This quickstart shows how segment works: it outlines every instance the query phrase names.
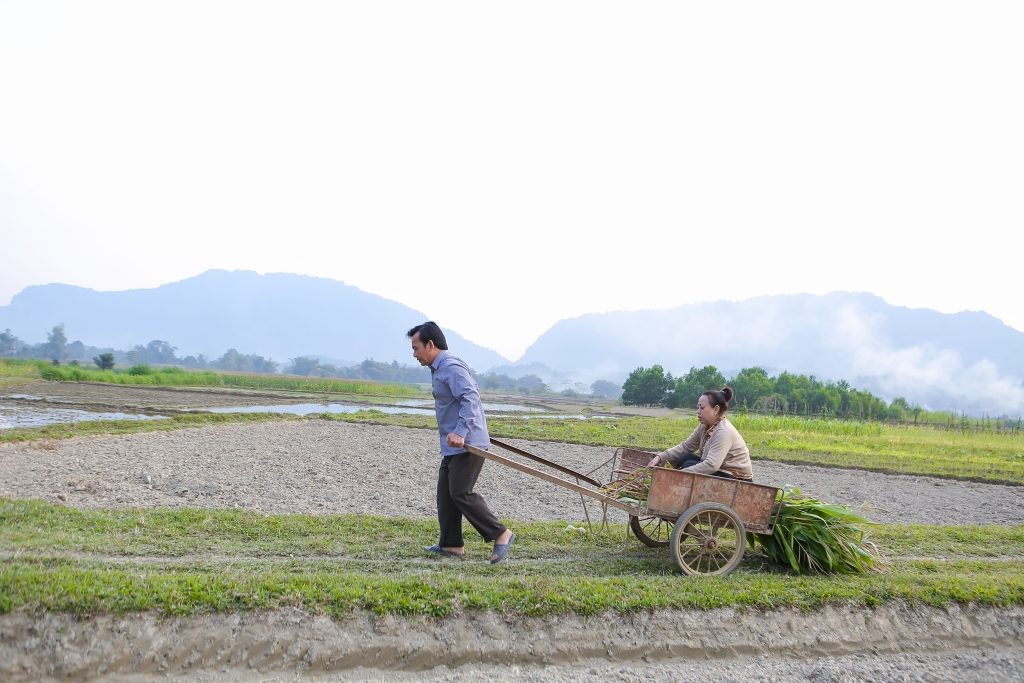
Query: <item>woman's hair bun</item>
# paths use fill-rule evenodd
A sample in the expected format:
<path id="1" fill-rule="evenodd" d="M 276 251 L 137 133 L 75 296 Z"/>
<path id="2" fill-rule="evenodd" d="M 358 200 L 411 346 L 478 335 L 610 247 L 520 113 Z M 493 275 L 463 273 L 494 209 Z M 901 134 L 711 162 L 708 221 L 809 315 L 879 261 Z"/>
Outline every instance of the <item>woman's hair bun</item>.
<path id="1" fill-rule="evenodd" d="M 721 391 L 726 402 L 727 403 L 731 402 L 734 396 L 734 392 L 729 386 L 725 386 Z"/>

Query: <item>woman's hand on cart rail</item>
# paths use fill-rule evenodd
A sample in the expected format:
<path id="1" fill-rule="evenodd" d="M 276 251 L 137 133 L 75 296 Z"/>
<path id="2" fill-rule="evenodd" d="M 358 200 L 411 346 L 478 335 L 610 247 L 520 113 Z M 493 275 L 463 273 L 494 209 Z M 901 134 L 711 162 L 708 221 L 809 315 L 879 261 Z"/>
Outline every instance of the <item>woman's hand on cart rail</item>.
<path id="1" fill-rule="evenodd" d="M 655 455 L 648 464 L 648 467 L 656 467 L 661 465 L 661 455 Z"/>
<path id="2" fill-rule="evenodd" d="M 452 432 L 446 436 L 446 441 L 448 445 L 454 448 L 459 448 L 464 447 L 465 443 L 464 437 L 461 436 L 456 433 Z"/>

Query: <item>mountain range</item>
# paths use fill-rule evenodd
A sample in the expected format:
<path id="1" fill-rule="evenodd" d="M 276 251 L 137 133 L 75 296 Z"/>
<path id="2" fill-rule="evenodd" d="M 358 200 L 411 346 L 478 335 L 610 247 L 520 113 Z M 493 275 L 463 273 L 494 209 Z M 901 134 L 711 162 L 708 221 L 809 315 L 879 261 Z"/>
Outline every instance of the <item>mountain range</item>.
<path id="1" fill-rule="evenodd" d="M 10 305 L 0 307 L 0 330 L 7 328 L 26 341 L 42 341 L 55 324 L 65 323 L 67 336 L 95 346 L 125 348 L 159 338 L 179 348 L 179 355 L 218 356 L 231 347 L 243 353 L 255 353 L 281 360 L 304 355 L 326 359 L 350 359 L 353 364 L 368 358 L 389 362 L 415 363 L 405 331 L 428 318 L 424 314 L 404 305 L 335 280 L 302 275 L 277 273 L 261 275 L 250 271 L 211 270 L 194 277 L 152 288 L 105 292 L 63 284 L 31 285 L 13 297 Z M 472 367 L 485 368 L 509 362 L 499 354 L 476 344 L 445 328 L 447 341 Z"/>
<path id="2" fill-rule="evenodd" d="M 1003 412 L 1024 410 L 1024 334 L 985 312 L 942 313 L 890 305 L 879 297 L 864 293 L 835 292 L 822 296 L 805 294 L 756 297 L 738 302 L 721 301 L 680 306 L 670 309 L 589 314 L 557 322 L 529 347 L 517 365 L 544 364 L 565 373 L 620 380 L 632 369 L 657 363 L 678 375 L 693 366 L 715 365 L 728 376 L 743 367 L 759 366 L 774 372 L 783 371 L 815 375 L 822 379 L 843 379 L 888 398 L 900 395 L 915 403 L 938 409 Z"/>
<path id="3" fill-rule="evenodd" d="M 1016 415 L 1024 410 L 1024 334 L 983 312 L 942 313 L 893 305 L 867 293 L 834 292 L 823 296 L 805 294 L 756 297 L 738 302 L 723 301 L 686 305 L 664 310 L 642 310 L 592 314 L 561 320 L 541 335 L 515 363 L 446 329 L 450 347 L 474 368 L 518 376 L 534 373 L 551 384 L 602 379 L 622 382 L 632 369 L 658 363 L 677 376 L 695 366 L 716 365 L 727 376 L 748 366 L 815 375 L 821 379 L 842 379 L 889 399 L 899 395 L 927 408 Z M 125 348 L 157 338 L 178 346 L 180 354 L 216 356 L 231 348 L 284 360 L 304 354 L 320 358 L 412 362 L 404 331 L 427 316 L 409 307 L 334 280 L 301 275 L 212 270 L 195 277 L 149 289 L 102 292 L 58 283 L 28 287 L 0 309 L 0 329 L 9 328 L 26 341 L 42 341 L 53 326 L 64 322 L 68 336 L 92 345 Z"/>

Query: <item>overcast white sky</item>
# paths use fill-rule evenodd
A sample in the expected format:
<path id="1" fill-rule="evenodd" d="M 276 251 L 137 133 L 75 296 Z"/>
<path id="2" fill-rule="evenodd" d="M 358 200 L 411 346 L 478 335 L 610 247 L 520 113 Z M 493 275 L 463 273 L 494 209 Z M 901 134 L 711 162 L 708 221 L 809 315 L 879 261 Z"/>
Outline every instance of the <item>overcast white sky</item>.
<path id="1" fill-rule="evenodd" d="M 893 303 L 947 311 L 983 309 L 1024 331 L 1021 280 L 1024 219 L 1024 4 L 1018 2 L 701 3 L 655 2 L 424 3 L 0 2 L 0 305 L 26 286 L 57 281 L 105 290 L 154 286 L 216 268 L 295 272 L 335 278 L 411 306 L 513 359 L 557 319 L 593 311 L 668 307 L 690 302 L 796 292 L 871 291 Z"/>

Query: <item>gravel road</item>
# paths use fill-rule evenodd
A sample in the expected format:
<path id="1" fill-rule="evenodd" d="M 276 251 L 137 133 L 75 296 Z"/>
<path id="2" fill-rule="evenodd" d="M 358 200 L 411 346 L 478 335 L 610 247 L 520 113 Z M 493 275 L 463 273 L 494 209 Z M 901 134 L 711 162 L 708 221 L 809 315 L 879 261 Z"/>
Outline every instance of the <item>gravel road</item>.
<path id="1" fill-rule="evenodd" d="M 238 507 L 276 513 L 355 513 L 413 517 L 433 517 L 438 441 L 436 431 L 398 427 L 312 420 L 217 426 L 166 432 L 115 436 L 108 435 L 0 446 L 0 495 L 19 498 L 40 498 L 86 508 L 180 507 Z M 887 523 L 954 524 L 1024 524 L 1024 487 L 1018 487 L 755 461 L 755 481 L 776 484 L 791 483 L 824 500 L 853 506 L 875 521 Z M 581 521 L 582 513 L 578 495 L 489 462 L 477 486 L 498 516 L 509 519 Z M 609 448 L 516 440 L 518 446 L 583 472 L 597 466 L 614 452 Z"/>

